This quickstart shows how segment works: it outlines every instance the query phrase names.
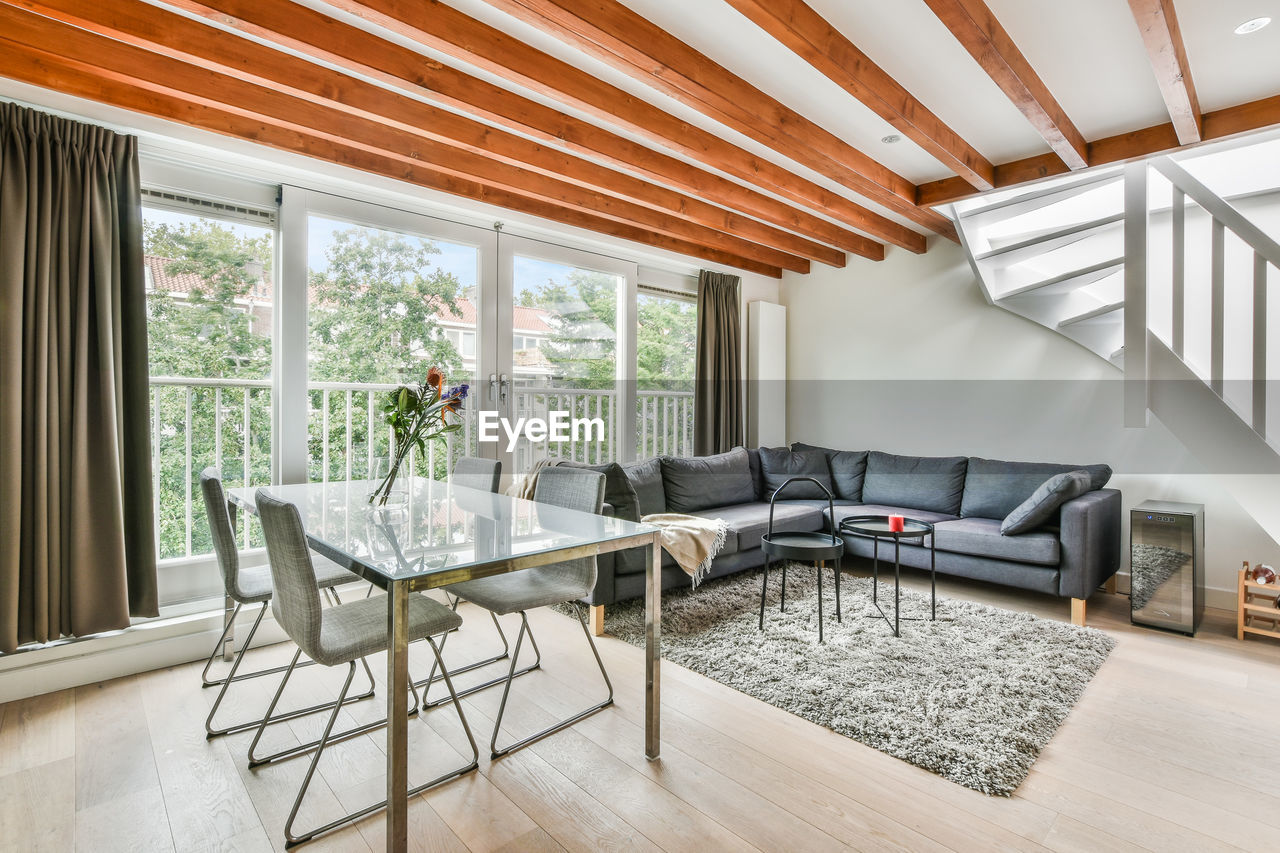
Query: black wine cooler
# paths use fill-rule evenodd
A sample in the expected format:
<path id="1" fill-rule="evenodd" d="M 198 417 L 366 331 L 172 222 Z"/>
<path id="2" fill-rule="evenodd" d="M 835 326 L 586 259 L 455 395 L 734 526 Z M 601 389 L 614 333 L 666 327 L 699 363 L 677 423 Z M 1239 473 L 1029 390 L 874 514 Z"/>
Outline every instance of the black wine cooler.
<path id="1" fill-rule="evenodd" d="M 1200 504 L 1148 501 L 1131 509 L 1131 589 L 1130 593 L 1131 621 L 1136 624 L 1194 635 L 1201 621 L 1204 608 L 1204 507 Z"/>

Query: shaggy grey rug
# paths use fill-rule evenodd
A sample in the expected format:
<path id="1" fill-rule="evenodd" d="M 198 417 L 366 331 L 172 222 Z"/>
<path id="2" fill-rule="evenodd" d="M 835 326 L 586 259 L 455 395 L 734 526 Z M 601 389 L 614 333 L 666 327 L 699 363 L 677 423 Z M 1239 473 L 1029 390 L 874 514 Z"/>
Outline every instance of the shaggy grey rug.
<path id="1" fill-rule="evenodd" d="M 1191 555 L 1171 547 L 1141 543 L 1132 544 L 1131 563 L 1131 607 L 1135 610 L 1140 610 L 1148 604 L 1161 586 L 1179 569 L 1191 559 Z"/>
<path id="2" fill-rule="evenodd" d="M 844 623 L 836 623 L 831 575 L 824 576 L 825 644 L 817 643 L 816 583 L 813 568 L 796 565 L 788 573 L 786 613 L 779 613 L 780 571 L 771 571 L 764 632 L 759 632 L 760 573 L 734 575 L 702 584 L 698 589 L 664 592 L 662 620 L 663 658 L 962 785 L 988 794 L 1008 796 L 1016 789 L 1113 647 L 1115 642 L 1103 632 L 960 600 L 938 599 L 938 621 L 902 621 L 902 638 L 895 638 L 883 620 L 871 618 L 871 579 L 845 575 L 842 585 Z M 606 631 L 634 645 L 644 646 L 643 601 L 633 600 L 606 608 Z M 903 589 L 902 616 L 929 616 L 929 596 Z M 881 581 L 880 605 L 892 616 L 893 587 Z"/>

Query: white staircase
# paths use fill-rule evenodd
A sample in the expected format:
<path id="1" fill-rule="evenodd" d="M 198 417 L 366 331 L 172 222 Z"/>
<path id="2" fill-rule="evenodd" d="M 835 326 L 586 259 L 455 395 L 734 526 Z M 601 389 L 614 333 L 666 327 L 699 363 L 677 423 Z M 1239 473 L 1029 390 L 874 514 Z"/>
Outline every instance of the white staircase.
<path id="1" fill-rule="evenodd" d="M 1153 412 L 1278 543 L 1280 532 L 1280 382 L 1280 338 L 1280 133 L 1072 176 L 957 203 L 950 210 L 986 300 L 1069 338 L 1124 371 L 1126 427 L 1143 427 Z"/>

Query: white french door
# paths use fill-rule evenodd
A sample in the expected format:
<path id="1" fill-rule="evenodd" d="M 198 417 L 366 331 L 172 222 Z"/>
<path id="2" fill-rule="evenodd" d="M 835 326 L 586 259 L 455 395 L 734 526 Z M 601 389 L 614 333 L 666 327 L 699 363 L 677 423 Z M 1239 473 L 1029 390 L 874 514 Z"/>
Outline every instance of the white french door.
<path id="1" fill-rule="evenodd" d="M 538 420 L 550 429 L 559 417 L 565 425 L 563 436 L 530 432 L 512 442 L 504 434 L 498 448 L 504 471 L 519 476 L 543 456 L 555 456 L 593 463 L 634 459 L 635 384 L 632 380 L 636 358 L 636 264 L 601 255 L 505 234 L 498 239 L 497 316 L 497 405 L 511 426 Z"/>
<path id="2" fill-rule="evenodd" d="M 423 381 L 430 366 L 443 368 L 448 385 L 470 384 L 472 393 L 462 413 L 463 429 L 444 446 L 432 446 L 426 459 L 414 459 L 415 471 L 443 479 L 458 455 L 493 455 L 493 448 L 476 443 L 477 409 L 486 404 L 484 378 L 497 370 L 496 234 L 491 230 L 287 186 L 282 192 L 283 272 L 275 360 L 280 482 L 298 482 L 374 478 L 380 460 L 390 454 L 390 433 L 383 420 L 383 397 L 397 385 Z"/>

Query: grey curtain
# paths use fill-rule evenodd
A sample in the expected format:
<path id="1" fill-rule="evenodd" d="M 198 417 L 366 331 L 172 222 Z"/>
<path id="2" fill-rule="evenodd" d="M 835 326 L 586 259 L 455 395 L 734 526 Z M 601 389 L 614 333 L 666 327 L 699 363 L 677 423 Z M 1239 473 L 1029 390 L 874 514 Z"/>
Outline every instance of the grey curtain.
<path id="1" fill-rule="evenodd" d="M 157 600 L 150 457 L 147 350 L 139 172 L 135 138 L 5 103 L 0 105 L 0 652 L 12 652 L 18 645 L 123 628 L 131 615 L 157 615 Z"/>
<path id="2" fill-rule="evenodd" d="M 725 451 L 744 442 L 745 420 L 741 358 L 739 276 L 702 270 L 699 275 L 695 388 L 694 450 L 696 455 L 707 455 Z"/>

